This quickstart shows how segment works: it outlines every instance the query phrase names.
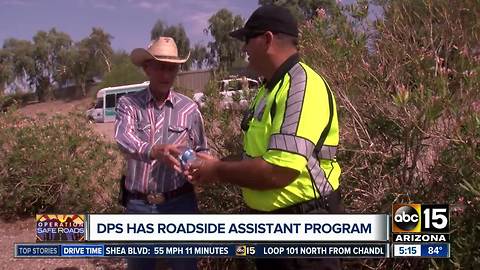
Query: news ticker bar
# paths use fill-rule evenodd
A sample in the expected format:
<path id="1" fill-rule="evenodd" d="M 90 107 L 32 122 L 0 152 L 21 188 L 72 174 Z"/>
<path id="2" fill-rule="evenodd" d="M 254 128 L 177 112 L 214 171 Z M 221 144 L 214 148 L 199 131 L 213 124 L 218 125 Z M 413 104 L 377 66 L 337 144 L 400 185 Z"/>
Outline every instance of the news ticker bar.
<path id="1" fill-rule="evenodd" d="M 390 247 L 388 243 L 359 243 L 355 244 L 351 243 L 324 243 L 320 244 L 302 243 L 266 243 L 244 244 L 217 243 L 213 244 L 199 243 L 158 243 L 154 244 L 150 243 L 140 244 L 99 243 L 93 244 L 15 244 L 15 257 L 20 258 L 24 258 L 55 257 L 59 258 L 84 257 L 238 257 L 262 257 L 266 258 L 295 257 L 301 258 L 306 257 L 339 257 L 362 258 L 383 258 L 390 257 Z"/>
<path id="2" fill-rule="evenodd" d="M 94 243 L 90 244 L 15 244 L 15 257 L 22 258 L 57 257 L 61 258 L 82 257 L 266 257 L 270 258 L 281 257 L 328 257 L 363 258 L 411 257 L 442 258 L 450 258 L 450 243 L 399 244 L 392 244 L 393 255 L 390 251 L 390 243 L 359 243 L 355 244 L 333 243 L 312 244 L 308 243 L 285 243 L 281 244 L 275 243 L 235 244 L 178 243 L 156 244 L 146 243 L 144 244 Z"/>

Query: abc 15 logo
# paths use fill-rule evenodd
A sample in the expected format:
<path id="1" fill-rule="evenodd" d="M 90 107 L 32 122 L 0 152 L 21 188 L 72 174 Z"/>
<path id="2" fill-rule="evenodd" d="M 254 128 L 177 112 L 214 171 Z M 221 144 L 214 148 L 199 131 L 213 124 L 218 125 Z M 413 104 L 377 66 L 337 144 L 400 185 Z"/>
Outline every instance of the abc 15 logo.
<path id="1" fill-rule="evenodd" d="M 449 229 L 449 206 L 436 204 L 435 205 L 417 204 L 394 204 L 392 207 L 392 231 L 395 233 L 415 233 L 420 232 L 443 233 L 448 233 Z"/>
<path id="2" fill-rule="evenodd" d="M 236 256 L 240 256 L 255 255 L 256 251 L 254 246 L 240 245 L 235 247 L 235 254 Z"/>

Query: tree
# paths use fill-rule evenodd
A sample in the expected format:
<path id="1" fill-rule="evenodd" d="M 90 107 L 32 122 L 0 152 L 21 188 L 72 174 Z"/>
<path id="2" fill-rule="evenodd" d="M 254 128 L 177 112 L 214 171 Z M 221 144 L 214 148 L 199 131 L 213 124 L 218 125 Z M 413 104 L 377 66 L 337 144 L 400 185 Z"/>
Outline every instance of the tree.
<path id="1" fill-rule="evenodd" d="M 165 30 L 165 23 L 161 20 L 159 18 L 151 30 L 151 35 L 150 40 L 155 40 L 159 37 L 163 35 Z"/>
<path id="2" fill-rule="evenodd" d="M 34 62 L 31 56 L 33 53 L 33 45 L 31 41 L 25 40 L 20 40 L 11 38 L 5 41 L 3 47 L 3 54 L 2 58 L 5 65 L 10 65 L 11 71 L 12 80 L 18 79 L 30 82 L 27 74 L 33 73 Z"/>
<path id="3" fill-rule="evenodd" d="M 128 54 L 122 51 L 112 54 L 112 68 L 110 72 L 106 73 L 101 84 L 100 83 L 99 88 L 130 84 L 139 83 L 146 81 L 147 79 L 143 71 L 132 63 Z"/>
<path id="4" fill-rule="evenodd" d="M 205 32 L 210 34 L 214 38 L 214 42 L 209 42 L 208 46 L 210 50 L 208 62 L 215 65 L 222 70 L 228 70 L 236 60 L 242 57 L 241 48 L 243 47 L 241 42 L 230 37 L 228 34 L 232 31 L 243 26 L 244 22 L 241 16 L 237 15 L 235 16 L 227 9 L 221 9 L 207 20 L 209 24 Z"/>
<path id="5" fill-rule="evenodd" d="M 14 69 L 12 61 L 11 63 L 11 58 L 8 51 L 0 49 L 0 96 L 3 94 L 4 90 L 4 86 L 12 82 L 14 78 Z"/>
<path id="6" fill-rule="evenodd" d="M 108 72 L 112 70 L 111 60 L 113 53 L 110 40 L 113 39 L 111 35 L 105 32 L 100 28 L 93 28 L 91 34 L 86 38 L 75 44 L 74 48 L 69 53 L 68 67 L 66 68 L 67 76 L 75 81 L 76 85 L 80 87 L 82 96 L 86 96 L 86 86 L 88 81 L 96 77 L 101 77 L 106 72 Z"/>
<path id="7" fill-rule="evenodd" d="M 91 34 L 86 38 L 74 44 L 69 35 L 52 28 L 49 32 L 38 31 L 33 38 L 33 43 L 26 40 L 9 39 L 4 42 L 3 49 L 0 53 L 0 85 L 6 82 L 10 82 L 16 79 L 27 81 L 36 92 L 40 101 L 43 101 L 49 97 L 53 86 L 62 86 L 69 80 L 73 80 L 81 89 L 84 96 L 86 95 L 86 82 L 95 77 L 100 77 L 106 72 L 111 70 L 111 58 L 113 52 L 110 41 L 112 37 L 110 34 L 106 33 L 100 28 L 93 28 Z"/>
<path id="8" fill-rule="evenodd" d="M 151 31 L 151 40 L 157 39 L 162 36 L 172 37 L 177 45 L 178 51 L 180 57 L 184 57 L 188 55 L 190 51 L 190 41 L 182 24 L 179 24 L 175 26 L 168 26 L 159 19 L 155 24 Z M 188 70 L 192 63 L 191 57 L 187 62 L 182 65 L 182 70 Z"/>
<path id="9" fill-rule="evenodd" d="M 93 27 L 91 33 L 88 38 L 87 47 L 89 47 L 91 54 L 93 51 L 93 56 L 100 59 L 96 63 L 98 68 L 97 72 L 101 75 L 106 71 L 110 71 L 111 69 L 110 59 L 111 59 L 113 53 L 113 49 L 111 47 L 111 39 L 114 37 L 103 31 L 103 29 Z"/>
<path id="10" fill-rule="evenodd" d="M 4 46 L 5 53 L 4 56 L 12 65 L 12 73 L 15 78 L 24 79 L 34 88 L 40 101 L 44 100 L 49 96 L 52 85 L 58 84 L 59 80 L 58 71 L 64 69 L 67 52 L 71 47 L 72 41 L 68 34 L 62 32 L 58 32 L 54 27 L 49 32 L 39 31 L 33 38 L 33 43 L 25 40 L 9 39 L 5 41 Z"/>
<path id="11" fill-rule="evenodd" d="M 324 9 L 327 13 L 332 14 L 338 14 L 340 11 L 337 4 L 336 5 L 336 0 L 258 0 L 259 5 L 275 5 L 282 6 L 289 9 L 299 22 L 306 19 L 310 19 L 317 14 L 317 9 Z"/>
<path id="12" fill-rule="evenodd" d="M 34 62 L 34 68 L 27 71 L 30 83 L 34 85 L 39 99 L 41 101 L 51 97 L 51 88 L 54 83 L 58 83 L 61 79 L 58 75 L 62 73 L 57 71 L 64 69 L 66 60 L 65 57 L 72 44 L 72 40 L 68 34 L 62 32 L 58 32 L 54 27 L 49 32 L 39 31 L 33 38 L 33 50 L 31 56 Z"/>
<path id="13" fill-rule="evenodd" d="M 206 47 L 203 46 L 199 44 L 195 44 L 191 54 L 192 64 L 193 65 L 198 69 L 202 69 L 206 63 L 208 59 L 208 53 Z"/>

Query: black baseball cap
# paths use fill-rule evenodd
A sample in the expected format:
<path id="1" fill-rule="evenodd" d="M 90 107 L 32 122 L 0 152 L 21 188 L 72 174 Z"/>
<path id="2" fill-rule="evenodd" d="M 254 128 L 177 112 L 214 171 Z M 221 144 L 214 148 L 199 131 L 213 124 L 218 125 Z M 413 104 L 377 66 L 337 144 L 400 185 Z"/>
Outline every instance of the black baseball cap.
<path id="1" fill-rule="evenodd" d="M 298 29 L 296 20 L 287 8 L 274 5 L 264 5 L 255 10 L 247 21 L 244 27 L 236 30 L 229 33 L 230 36 L 241 40 L 245 40 L 245 37 L 257 33 L 269 31 L 276 33 L 283 33 L 294 37 L 298 37 Z"/>

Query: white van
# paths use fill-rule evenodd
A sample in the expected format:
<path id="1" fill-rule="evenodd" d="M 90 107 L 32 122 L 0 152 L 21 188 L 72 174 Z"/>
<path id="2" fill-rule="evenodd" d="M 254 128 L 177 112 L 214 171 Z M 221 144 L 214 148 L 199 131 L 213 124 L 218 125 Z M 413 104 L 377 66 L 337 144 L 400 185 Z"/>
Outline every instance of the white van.
<path id="1" fill-rule="evenodd" d="M 117 104 L 118 99 L 125 94 L 142 90 L 149 86 L 149 81 L 147 81 L 139 84 L 135 84 L 104 88 L 98 91 L 96 103 L 94 107 L 86 111 L 87 118 L 92 120 L 96 122 L 115 122 L 115 108 Z"/>
<path id="2" fill-rule="evenodd" d="M 238 103 L 240 108 L 246 108 L 248 105 L 248 101 L 245 99 L 248 94 L 243 92 L 247 91 L 257 90 L 259 86 L 259 82 L 256 80 L 244 77 L 242 78 L 236 77 L 232 77 L 234 78 L 225 79 L 218 82 L 218 89 L 220 93 L 221 97 L 221 104 L 222 108 L 230 108 L 233 104 Z M 193 100 L 201 107 L 205 106 L 205 102 L 206 96 L 201 92 L 193 94 Z"/>

